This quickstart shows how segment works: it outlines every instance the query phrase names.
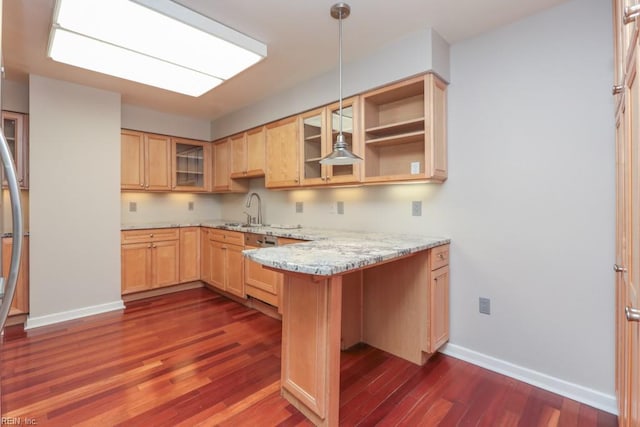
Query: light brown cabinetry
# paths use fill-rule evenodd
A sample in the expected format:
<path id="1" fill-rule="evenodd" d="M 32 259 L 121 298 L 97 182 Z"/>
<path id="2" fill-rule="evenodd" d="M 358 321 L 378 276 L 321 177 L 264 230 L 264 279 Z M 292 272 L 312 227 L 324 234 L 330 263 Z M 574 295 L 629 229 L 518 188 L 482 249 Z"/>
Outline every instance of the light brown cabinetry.
<path id="1" fill-rule="evenodd" d="M 265 175 L 265 132 L 263 127 L 259 127 L 231 137 L 231 178 L 235 179 L 261 177 Z"/>
<path id="2" fill-rule="evenodd" d="M 213 143 L 213 177 L 212 192 L 223 192 L 230 193 L 237 192 L 242 193 L 248 191 L 248 182 L 243 180 L 235 180 L 231 178 L 232 150 L 232 138 L 226 138 Z"/>
<path id="3" fill-rule="evenodd" d="M 365 182 L 381 182 L 423 180 L 441 182 L 447 179 L 446 110 L 446 84 L 433 74 L 426 74 L 363 94 L 361 99 L 363 115 Z"/>
<path id="4" fill-rule="evenodd" d="M 339 131 L 340 124 L 339 105 L 334 104 L 299 115 L 300 125 L 300 158 L 301 184 L 305 186 L 355 183 L 360 181 L 360 164 L 346 165 L 320 165 L 319 160 L 333 151 L 333 145 Z M 361 147 L 358 129 L 359 110 L 356 97 L 344 100 L 342 122 L 343 133 L 351 151 L 362 157 Z"/>
<path id="5" fill-rule="evenodd" d="M 121 265 L 122 275 L 121 280 L 122 294 L 128 294 L 176 284 L 179 283 L 179 229 L 170 228 L 168 229 L 152 229 L 121 231 Z"/>
<path id="6" fill-rule="evenodd" d="M 211 158 L 211 144 L 207 142 L 197 141 L 179 138 L 171 138 L 172 156 L 172 191 L 179 191 L 201 192 L 210 190 L 211 180 L 210 174 L 212 165 Z"/>
<path id="7" fill-rule="evenodd" d="M 637 255 L 640 251 L 640 158 L 640 86 L 638 82 L 638 63 L 639 23 L 638 18 L 631 19 L 625 24 L 625 7 L 631 6 L 630 1 L 624 0 L 613 0 L 614 20 L 614 81 L 616 137 L 616 258 L 614 268 L 616 272 L 616 308 L 615 312 L 616 340 L 616 389 L 619 425 L 625 427 L 640 425 L 640 321 L 637 316 L 640 312 L 640 259 Z"/>
<path id="8" fill-rule="evenodd" d="M 266 157 L 265 186 L 268 188 L 275 188 L 296 187 L 300 184 L 299 161 L 298 118 L 299 117 L 295 116 L 266 125 Z"/>
<path id="9" fill-rule="evenodd" d="M 201 248 L 200 227 L 184 227 L 179 230 L 180 237 L 179 260 L 179 282 L 182 283 L 193 281 L 200 280 L 200 250 Z"/>
<path id="10" fill-rule="evenodd" d="M 25 314 L 29 313 L 29 239 L 26 235 L 23 239 L 22 254 L 14 297 L 11 306 L 9 316 Z M 4 237 L 2 240 L 2 271 L 7 275 L 12 253 L 13 241 L 13 237 Z"/>
<path id="11" fill-rule="evenodd" d="M 152 191 L 171 191 L 171 139 L 167 136 L 159 135 L 127 130 L 122 130 L 121 135 L 121 189 L 125 190 Z"/>
<path id="12" fill-rule="evenodd" d="M 202 245 L 207 247 L 203 251 L 204 259 L 203 257 L 202 279 L 207 283 L 223 291 L 245 298 L 244 281 L 244 262 L 242 251 L 244 248 L 244 237 L 243 233 L 225 230 L 215 229 L 208 229 L 204 235 L 206 240 Z"/>
<path id="13" fill-rule="evenodd" d="M 19 186 L 24 189 L 28 188 L 28 134 L 28 116 L 25 114 L 6 111 L 2 111 L 2 128 L 10 151 L 14 161 Z"/>
<path id="14" fill-rule="evenodd" d="M 430 274 L 429 287 L 427 295 L 428 301 L 428 313 L 427 340 L 425 350 L 428 353 L 433 353 L 445 343 L 449 340 L 449 245 L 444 245 L 430 250 Z"/>

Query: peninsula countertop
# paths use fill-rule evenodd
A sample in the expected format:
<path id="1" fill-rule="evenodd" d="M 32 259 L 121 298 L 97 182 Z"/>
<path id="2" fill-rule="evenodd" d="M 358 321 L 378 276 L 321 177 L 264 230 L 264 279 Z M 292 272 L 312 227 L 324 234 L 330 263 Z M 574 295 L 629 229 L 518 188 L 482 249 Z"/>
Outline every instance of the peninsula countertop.
<path id="1" fill-rule="evenodd" d="M 434 247 L 450 243 L 450 238 L 388 233 L 360 231 L 349 231 L 307 227 L 292 228 L 280 226 L 263 226 L 249 227 L 229 224 L 233 221 L 217 220 L 203 220 L 184 223 L 174 222 L 147 224 L 136 224 L 122 225 L 122 230 L 199 226 L 246 232 L 258 233 L 307 241 L 297 244 L 267 248 L 243 250 L 245 257 L 260 264 L 282 270 L 314 275 L 329 276 L 343 273 L 397 258 Z"/>

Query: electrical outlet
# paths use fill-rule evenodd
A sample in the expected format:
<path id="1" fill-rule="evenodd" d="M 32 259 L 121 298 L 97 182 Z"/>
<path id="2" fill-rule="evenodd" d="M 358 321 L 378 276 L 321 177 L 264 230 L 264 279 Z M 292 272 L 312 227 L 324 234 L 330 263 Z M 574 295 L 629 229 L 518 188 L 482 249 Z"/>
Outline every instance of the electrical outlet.
<path id="1" fill-rule="evenodd" d="M 413 174 L 420 174 L 420 162 L 411 162 L 410 167 L 410 173 Z"/>
<path id="2" fill-rule="evenodd" d="M 135 202 L 129 202 L 129 212 L 137 212 L 137 203 Z"/>
<path id="3" fill-rule="evenodd" d="M 344 202 L 342 201 L 337 201 L 336 205 L 337 207 L 337 214 L 342 215 L 344 214 Z"/>
<path id="4" fill-rule="evenodd" d="M 420 201 L 412 201 L 412 216 L 422 216 L 422 202 Z"/>
<path id="5" fill-rule="evenodd" d="M 188 209 L 189 211 L 193 211 L 194 209 L 194 203 L 193 201 L 189 201 L 188 204 Z"/>
<path id="6" fill-rule="evenodd" d="M 479 299 L 479 311 L 480 313 L 490 315 L 490 299 L 481 297 Z"/>
<path id="7" fill-rule="evenodd" d="M 296 202 L 295 205 L 295 212 L 298 213 L 303 213 L 303 202 Z"/>

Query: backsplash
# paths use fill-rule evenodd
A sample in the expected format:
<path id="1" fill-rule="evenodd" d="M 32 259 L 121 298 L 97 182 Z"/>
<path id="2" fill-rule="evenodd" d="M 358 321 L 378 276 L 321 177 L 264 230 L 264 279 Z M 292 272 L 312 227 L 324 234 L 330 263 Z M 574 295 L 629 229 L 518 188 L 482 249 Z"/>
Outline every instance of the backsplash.
<path id="1" fill-rule="evenodd" d="M 177 221 L 182 222 L 196 221 L 208 219 L 216 219 L 221 217 L 220 196 L 209 194 L 183 193 L 121 192 L 121 224 L 134 224 Z"/>

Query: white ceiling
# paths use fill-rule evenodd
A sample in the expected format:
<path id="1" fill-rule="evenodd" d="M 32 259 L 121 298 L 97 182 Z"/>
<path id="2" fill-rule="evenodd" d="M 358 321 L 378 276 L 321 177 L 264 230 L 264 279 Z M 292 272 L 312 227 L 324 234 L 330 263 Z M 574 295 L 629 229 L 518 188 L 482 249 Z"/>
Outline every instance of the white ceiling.
<path id="1" fill-rule="evenodd" d="M 2 46 L 7 79 L 25 81 L 30 73 L 122 93 L 122 102 L 180 114 L 215 119 L 250 104 L 337 67 L 338 31 L 337 22 L 328 14 L 333 0 L 175 0 L 182 4 L 263 42 L 268 45 L 268 58 L 199 98 L 194 98 L 107 76 L 52 61 L 46 57 L 47 45 L 55 0 L 4 0 Z M 434 29 L 452 44 L 558 4 L 567 0 L 395 0 L 388 2 L 376 0 L 347 0 L 352 10 L 351 15 L 343 24 L 344 61 L 367 55 L 381 45 L 409 33 L 430 27 Z"/>

